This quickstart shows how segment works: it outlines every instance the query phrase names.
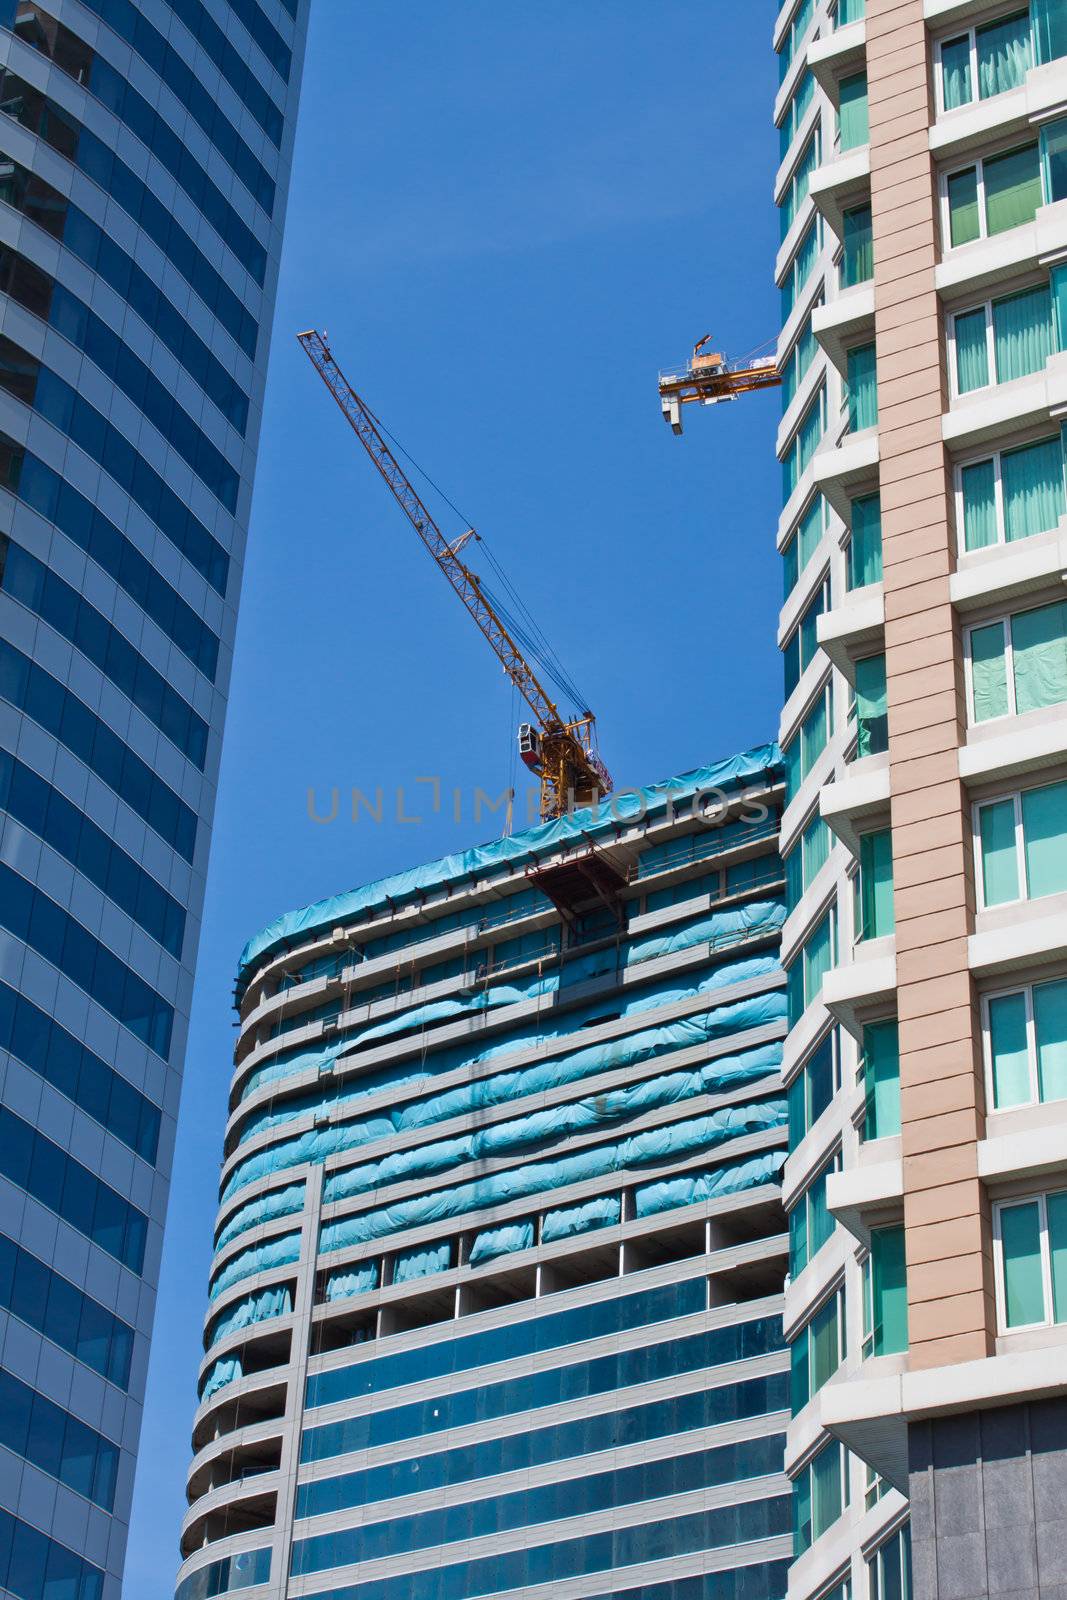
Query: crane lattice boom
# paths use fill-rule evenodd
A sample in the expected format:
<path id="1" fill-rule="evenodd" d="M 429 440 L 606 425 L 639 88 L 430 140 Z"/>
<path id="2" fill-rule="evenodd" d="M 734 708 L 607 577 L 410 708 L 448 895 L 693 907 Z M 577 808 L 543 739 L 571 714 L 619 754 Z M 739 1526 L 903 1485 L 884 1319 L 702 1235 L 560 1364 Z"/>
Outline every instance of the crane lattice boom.
<path id="1" fill-rule="evenodd" d="M 386 442 L 372 413 L 344 376 L 323 335 L 312 329 L 296 336 L 409 521 L 499 658 L 508 676 L 530 708 L 537 730 L 526 724 L 520 732 L 520 749 L 526 762 L 541 778 L 541 816 L 556 818 L 575 805 L 585 804 L 611 791 L 611 778 L 594 750 L 595 719 L 590 711 L 568 722 L 558 708 L 485 594 L 480 578 L 459 558 L 458 549 L 467 537 L 450 544 Z"/>

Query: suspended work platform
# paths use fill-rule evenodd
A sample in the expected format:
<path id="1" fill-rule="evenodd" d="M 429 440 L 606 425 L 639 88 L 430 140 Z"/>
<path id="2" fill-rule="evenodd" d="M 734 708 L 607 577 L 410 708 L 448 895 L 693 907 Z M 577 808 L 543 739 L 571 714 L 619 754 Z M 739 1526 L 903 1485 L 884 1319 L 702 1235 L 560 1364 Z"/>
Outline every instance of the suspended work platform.
<path id="1" fill-rule="evenodd" d="M 710 405 L 737 398 L 742 394 L 780 386 L 782 379 L 778 370 L 776 357 L 772 355 L 741 362 L 729 362 L 723 353 L 706 350 L 712 335 L 707 335 L 696 344 L 684 370 L 663 372 L 658 376 L 662 414 L 677 436 L 683 432 L 681 406 L 695 402 Z"/>

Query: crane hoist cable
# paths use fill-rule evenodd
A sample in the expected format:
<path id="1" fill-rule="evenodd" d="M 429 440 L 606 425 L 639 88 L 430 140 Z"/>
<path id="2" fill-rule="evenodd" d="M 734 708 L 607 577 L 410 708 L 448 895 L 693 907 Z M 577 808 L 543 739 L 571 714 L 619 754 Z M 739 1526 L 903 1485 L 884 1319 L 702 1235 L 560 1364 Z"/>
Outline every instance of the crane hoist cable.
<path id="1" fill-rule="evenodd" d="M 533 721 L 519 725 L 519 753 L 525 764 L 540 777 L 540 808 L 543 819 L 556 818 L 611 792 L 612 781 L 597 752 L 595 715 L 587 708 L 565 717 L 543 684 L 542 677 L 558 683 L 567 694 L 575 688 L 497 562 L 491 562 L 510 599 L 510 606 L 503 604 L 458 553 L 469 537 L 480 538 L 469 525 L 464 536 L 449 542 L 386 440 L 386 430 L 346 379 L 329 348 L 325 335 L 310 329 L 296 337 L 407 518 L 498 657 L 513 685 L 529 706 Z M 392 442 L 459 517 L 461 513 L 396 441 Z M 528 657 L 537 656 L 537 671 Z"/>

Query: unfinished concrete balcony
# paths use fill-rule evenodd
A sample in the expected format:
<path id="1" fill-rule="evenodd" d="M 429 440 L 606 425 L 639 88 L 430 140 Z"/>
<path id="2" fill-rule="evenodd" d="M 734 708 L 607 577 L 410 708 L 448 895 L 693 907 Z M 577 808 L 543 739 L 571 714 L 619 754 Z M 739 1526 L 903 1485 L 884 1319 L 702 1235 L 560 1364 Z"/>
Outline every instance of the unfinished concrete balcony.
<path id="1" fill-rule="evenodd" d="M 857 493 L 876 487 L 880 456 L 878 427 L 874 426 L 855 432 L 844 432 L 837 444 L 823 447 L 816 452 L 813 461 L 814 480 L 837 515 L 847 523 L 850 516 L 850 501 Z"/>
<path id="2" fill-rule="evenodd" d="M 810 194 L 815 206 L 838 238 L 843 235 L 843 212 L 870 202 L 870 147 L 869 142 L 848 151 L 838 153 L 823 162 L 811 179 Z"/>
<path id="3" fill-rule="evenodd" d="M 818 645 L 850 683 L 854 683 L 856 658 L 872 653 L 872 646 L 880 645 L 884 638 L 885 614 L 884 587 L 881 582 L 845 592 L 840 603 L 819 617 L 817 623 Z"/>
<path id="4" fill-rule="evenodd" d="M 839 84 L 842 77 L 862 71 L 866 62 L 866 18 L 861 18 L 811 41 L 807 53 L 808 65 L 820 86 L 837 110 L 840 103 Z"/>
<path id="5" fill-rule="evenodd" d="M 875 301 L 873 280 L 847 288 L 839 289 L 832 299 L 812 311 L 812 332 L 832 363 L 842 376 L 846 375 L 848 349 L 875 337 Z"/>
<path id="6" fill-rule="evenodd" d="M 820 795 L 820 813 L 834 834 L 858 857 L 859 851 L 859 825 L 886 813 L 889 809 L 891 789 L 888 751 L 854 760 L 843 774 L 822 789 Z"/>

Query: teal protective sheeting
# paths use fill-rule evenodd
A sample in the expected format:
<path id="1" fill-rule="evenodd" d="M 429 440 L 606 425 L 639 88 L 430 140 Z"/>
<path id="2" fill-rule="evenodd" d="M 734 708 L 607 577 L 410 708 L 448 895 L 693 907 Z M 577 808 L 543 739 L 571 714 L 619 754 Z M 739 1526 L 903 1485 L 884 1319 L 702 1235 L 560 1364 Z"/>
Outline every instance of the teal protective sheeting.
<path id="1" fill-rule="evenodd" d="M 307 1162 L 318 1163 L 393 1131 L 386 1118 L 373 1117 L 368 1123 L 350 1122 L 305 1131 L 297 1137 L 259 1151 L 235 1168 L 221 1198 L 227 1200 L 244 1187 L 267 1176 Z M 785 1018 L 785 991 L 778 989 L 716 1008 L 700 1017 L 684 1019 L 678 1026 L 686 1034 L 685 1043 L 710 1042 L 753 1027 L 781 1021 Z M 685 989 L 658 990 L 655 994 L 631 999 L 622 1006 L 624 1016 L 714 991 L 720 985 L 780 971 L 777 961 L 771 956 L 711 969 Z M 595 1020 L 597 1009 L 594 1005 L 572 1012 L 550 1029 L 546 1023 L 527 1042 L 538 1042 L 539 1038 L 563 1036 L 573 1041 L 585 1015 Z M 321 1089 L 305 1098 L 303 1110 L 363 1097 L 368 1081 L 364 1079 L 327 1100 Z M 516 1052 L 526 1040 L 513 1034 L 495 1048 L 483 1053 L 478 1059 Z M 515 1098 L 516 1083 L 510 1082 L 497 1097 L 485 1100 L 482 1104 L 503 1104 Z M 288 1112 L 263 1112 L 269 1127 L 277 1116 L 288 1121 Z M 524 1072 L 542 1073 L 548 1064 L 540 1063 Z M 646 1045 L 649 1060 L 660 1052 L 654 1045 Z M 455 1115 L 466 1109 L 461 1100 L 455 1101 Z M 460 1064 L 456 1053 L 449 1057 L 450 1068 Z M 481 1092 L 484 1082 L 469 1087 Z"/>
<path id="2" fill-rule="evenodd" d="M 215 1246 L 216 1252 L 244 1232 L 256 1226 L 302 1211 L 304 1206 L 305 1184 L 301 1182 L 259 1197 L 241 1208 L 229 1221 L 220 1234 Z"/>
<path id="3" fill-rule="evenodd" d="M 542 1224 L 541 1243 L 548 1243 L 577 1235 L 595 1229 L 618 1224 L 621 1217 L 621 1201 L 618 1195 L 592 1199 L 574 1207 L 547 1211 Z"/>
<path id="4" fill-rule="evenodd" d="M 400 1284 L 450 1269 L 451 1263 L 451 1245 L 448 1240 L 438 1244 L 429 1245 L 397 1255 L 393 1268 L 393 1284 Z"/>
<path id="5" fill-rule="evenodd" d="M 320 1232 L 320 1252 L 362 1244 L 412 1228 L 544 1193 L 576 1183 L 612 1175 L 645 1165 L 712 1149 L 730 1139 L 784 1126 L 787 1120 L 784 1100 L 767 1100 L 718 1110 L 668 1128 L 647 1130 L 616 1143 L 599 1146 L 549 1160 L 529 1161 L 518 1167 L 412 1197 L 325 1225 Z M 373 1177 L 376 1164 L 329 1175 L 324 1186 L 324 1205 L 365 1193 L 378 1187 Z"/>
<path id="6" fill-rule="evenodd" d="M 209 1292 L 209 1299 L 213 1300 L 226 1289 L 245 1278 L 280 1266 L 293 1264 L 299 1259 L 300 1232 L 285 1235 L 243 1252 L 232 1259 L 212 1283 Z"/>
<path id="7" fill-rule="evenodd" d="M 686 1173 L 639 1187 L 635 1194 L 635 1211 L 639 1218 L 736 1193 L 765 1184 L 778 1182 L 786 1157 L 785 1150 L 774 1150 L 702 1173 Z"/>
<path id="8" fill-rule="evenodd" d="M 780 775 L 781 759 L 777 745 L 771 743 L 644 789 L 623 792 L 612 805 L 603 804 L 454 855 L 286 914 L 272 922 L 247 944 L 239 960 L 238 983 L 243 986 L 252 967 L 267 955 L 379 909 L 392 909 L 448 884 L 465 883 L 496 870 L 511 869 L 570 842 L 613 834 L 620 822 L 665 814 L 669 803 L 717 789 L 729 792 L 763 778 L 771 780 Z"/>
<path id="9" fill-rule="evenodd" d="M 217 1361 L 209 1373 L 201 1394 L 201 1400 L 206 1401 L 227 1385 L 243 1377 L 241 1362 L 236 1357 L 226 1357 Z"/>
<path id="10" fill-rule="evenodd" d="M 350 1298 L 374 1291 L 379 1285 L 379 1269 L 377 1261 L 373 1261 L 339 1273 L 331 1274 L 327 1280 L 325 1294 L 327 1303 Z"/>
<path id="11" fill-rule="evenodd" d="M 473 1266 L 494 1260 L 507 1254 L 532 1248 L 535 1242 L 534 1223 L 530 1220 L 524 1220 L 481 1231 L 477 1234 L 470 1251 L 469 1264 Z"/>
<path id="12" fill-rule="evenodd" d="M 240 1302 L 210 1326 L 207 1345 L 209 1349 L 229 1335 L 249 1326 L 291 1313 L 292 1305 L 290 1290 L 283 1285 L 264 1289 Z"/>
<path id="13" fill-rule="evenodd" d="M 469 1133 L 391 1153 L 379 1161 L 347 1170 L 352 1193 L 433 1174 L 465 1162 L 517 1153 L 626 1120 L 648 1110 L 757 1079 L 779 1064 L 762 1052 L 755 1052 L 751 1061 L 741 1056 L 684 1073 L 661 1073 L 649 1080 L 553 1107 Z M 343 1122 L 315 1129 L 253 1155 L 236 1169 L 226 1189 L 226 1199 L 248 1184 L 286 1168 L 352 1151 L 392 1130 L 383 1118 L 364 1122 Z M 717 1009 L 703 1020 L 704 1041 L 785 1020 L 785 991 L 777 989 Z M 346 1174 L 332 1176 L 331 1184 Z"/>

